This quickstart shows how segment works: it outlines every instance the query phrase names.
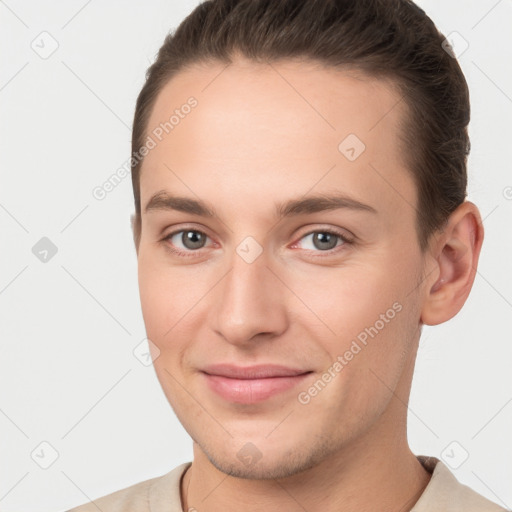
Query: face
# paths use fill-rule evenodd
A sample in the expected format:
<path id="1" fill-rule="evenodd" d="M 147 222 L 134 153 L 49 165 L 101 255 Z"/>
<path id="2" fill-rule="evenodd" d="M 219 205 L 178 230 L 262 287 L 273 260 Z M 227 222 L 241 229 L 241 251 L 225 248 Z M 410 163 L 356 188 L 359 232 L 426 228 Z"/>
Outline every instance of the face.
<path id="1" fill-rule="evenodd" d="M 157 376 L 174 411 L 199 448 L 217 469 L 246 478 L 276 478 L 288 476 L 344 454 L 348 457 L 358 444 L 368 446 L 405 429 L 406 408 L 392 397 L 408 392 L 420 326 L 423 262 L 415 229 L 416 188 L 403 162 L 397 128 L 406 108 L 390 84 L 360 74 L 289 61 L 266 65 L 238 59 L 228 67 L 214 63 L 180 72 L 159 94 L 147 130 L 156 143 L 145 158 L 141 174 L 142 229 L 138 254 L 140 296 L 147 335 L 151 341 Z M 161 126 L 175 111 L 176 115 L 167 135 Z"/>

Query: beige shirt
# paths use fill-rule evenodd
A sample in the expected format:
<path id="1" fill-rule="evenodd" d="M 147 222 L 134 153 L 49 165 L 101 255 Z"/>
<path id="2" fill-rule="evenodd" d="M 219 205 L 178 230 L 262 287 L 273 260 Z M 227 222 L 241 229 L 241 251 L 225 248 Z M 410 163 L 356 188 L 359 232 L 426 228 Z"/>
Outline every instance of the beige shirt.
<path id="1" fill-rule="evenodd" d="M 67 512 L 134 512 L 183 512 L 180 494 L 180 481 L 186 469 L 192 464 L 188 462 L 180 465 L 164 475 L 141 482 L 98 499 L 93 502 L 74 508 Z M 488 500 L 468 487 L 458 482 L 445 464 L 437 458 L 419 455 L 418 459 L 432 476 L 427 486 L 417 502 L 410 512 L 505 512 L 505 509 Z"/>

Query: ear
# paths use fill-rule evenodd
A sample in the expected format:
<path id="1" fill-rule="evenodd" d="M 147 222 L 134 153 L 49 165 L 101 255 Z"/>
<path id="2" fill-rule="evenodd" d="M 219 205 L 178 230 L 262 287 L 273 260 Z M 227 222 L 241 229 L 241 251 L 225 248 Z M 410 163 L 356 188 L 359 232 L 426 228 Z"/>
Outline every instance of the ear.
<path id="1" fill-rule="evenodd" d="M 461 309 L 470 293 L 476 273 L 481 248 L 484 236 L 484 231 L 480 214 L 476 205 L 468 201 L 464 201 L 450 216 L 445 227 L 434 241 L 430 250 L 435 268 L 429 272 L 427 281 L 426 294 L 421 313 L 421 322 L 427 325 L 436 325 L 444 322 L 455 316 Z"/>
<path id="2" fill-rule="evenodd" d="M 138 257 L 138 252 L 140 240 L 140 221 L 135 213 L 134 213 L 130 216 L 131 230 L 132 228 L 133 238 L 137 255 Z"/>

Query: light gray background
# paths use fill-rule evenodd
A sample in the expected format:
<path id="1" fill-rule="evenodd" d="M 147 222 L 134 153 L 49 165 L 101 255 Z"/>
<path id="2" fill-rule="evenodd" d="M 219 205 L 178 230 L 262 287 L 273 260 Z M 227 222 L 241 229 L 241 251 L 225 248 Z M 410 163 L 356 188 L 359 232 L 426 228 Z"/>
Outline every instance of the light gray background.
<path id="1" fill-rule="evenodd" d="M 142 2 L 83 0 L 45 2 L 0 0 L 0 46 L 1 158 L 0 219 L 1 224 L 0 279 L 0 511 L 60 511 L 164 472 L 192 457 L 191 442 L 166 402 L 151 366 L 145 367 L 132 353 L 145 337 L 138 293 L 135 254 L 129 220 L 133 202 L 129 176 L 101 202 L 91 192 L 129 159 L 132 115 L 145 72 L 166 35 L 198 2 L 153 0 Z M 512 177 L 510 160 L 512 115 L 512 0 L 445 1 L 425 0 L 419 2 L 446 36 L 456 30 L 470 45 L 459 58 L 471 88 L 472 108 L 469 198 L 481 208 L 486 234 L 480 265 L 471 296 L 458 316 L 440 327 L 424 327 L 410 405 L 409 434 L 412 451 L 452 460 L 454 466 L 470 455 L 454 472 L 458 479 L 503 506 L 512 507 L 512 385 L 511 381 L 512 245 Z M 43 264 L 32 252 L 33 245 L 46 236 L 57 246 L 58 253 Z M 56 51 L 45 60 L 40 55 L 58 43 Z M 47 470 L 39 466 L 51 463 L 54 449 L 59 456 Z"/>

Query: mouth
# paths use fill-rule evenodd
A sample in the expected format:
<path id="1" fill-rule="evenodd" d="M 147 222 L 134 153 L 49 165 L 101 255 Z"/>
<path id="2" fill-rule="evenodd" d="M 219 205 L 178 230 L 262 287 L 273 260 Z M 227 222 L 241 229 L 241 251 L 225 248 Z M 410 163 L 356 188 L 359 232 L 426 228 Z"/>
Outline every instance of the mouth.
<path id="1" fill-rule="evenodd" d="M 207 384 L 211 390 L 224 399 L 230 402 L 248 404 L 262 402 L 276 395 L 292 389 L 302 382 L 313 371 L 274 365 L 260 365 L 248 367 L 244 367 L 226 364 L 208 366 L 200 372 L 204 375 Z"/>

